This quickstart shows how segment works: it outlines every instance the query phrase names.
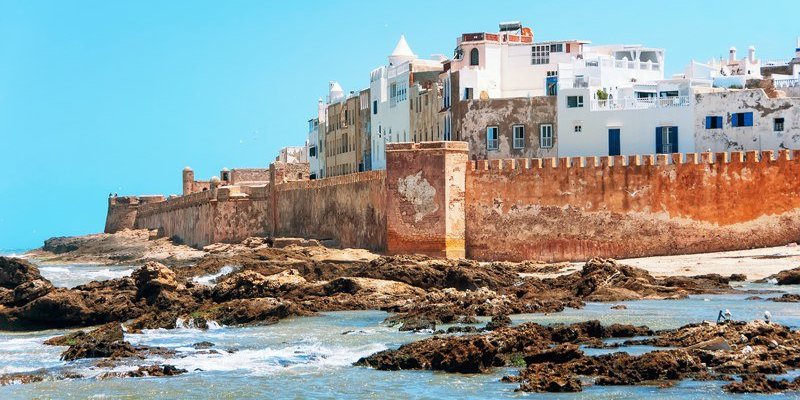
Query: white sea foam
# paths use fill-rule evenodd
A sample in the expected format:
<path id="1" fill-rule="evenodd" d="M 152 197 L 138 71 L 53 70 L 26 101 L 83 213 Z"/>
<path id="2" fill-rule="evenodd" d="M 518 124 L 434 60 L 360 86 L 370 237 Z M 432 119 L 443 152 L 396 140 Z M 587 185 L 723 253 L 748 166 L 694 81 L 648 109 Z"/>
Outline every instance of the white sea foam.
<path id="1" fill-rule="evenodd" d="M 176 319 L 175 325 L 175 329 L 183 330 L 187 330 L 200 331 L 205 330 L 198 326 L 193 319 L 184 319 L 180 317 Z M 209 319 L 206 323 L 208 330 L 215 330 L 222 329 L 223 326 L 217 322 Z"/>
<path id="2" fill-rule="evenodd" d="M 44 266 L 39 268 L 41 273 L 48 274 L 65 273 L 69 273 L 70 271 L 69 269 L 64 267 L 48 266 Z"/>
<path id="3" fill-rule="evenodd" d="M 234 271 L 234 266 L 226 265 L 221 268 L 218 273 L 214 274 L 207 275 L 195 277 L 193 278 L 193 282 L 199 284 L 210 286 L 214 286 L 216 279 L 222 276 L 230 273 Z"/>
<path id="4" fill-rule="evenodd" d="M 108 267 L 90 264 L 74 264 L 69 266 L 57 265 L 45 265 L 40 267 L 41 274 L 53 283 L 56 287 L 72 287 L 90 282 L 94 280 L 99 281 L 122 278 L 126 276 L 130 276 L 134 269 L 133 267 Z"/>
<path id="5" fill-rule="evenodd" d="M 360 358 L 387 349 L 383 344 L 373 344 L 357 347 L 326 347 L 318 343 L 294 345 L 282 348 L 244 349 L 230 353 L 220 349 L 218 354 L 208 353 L 189 354 L 184 357 L 171 358 L 169 362 L 177 367 L 193 371 L 198 369 L 205 371 L 248 371 L 254 375 L 269 375 L 277 373 L 290 372 L 300 373 L 332 368 L 348 366 Z"/>

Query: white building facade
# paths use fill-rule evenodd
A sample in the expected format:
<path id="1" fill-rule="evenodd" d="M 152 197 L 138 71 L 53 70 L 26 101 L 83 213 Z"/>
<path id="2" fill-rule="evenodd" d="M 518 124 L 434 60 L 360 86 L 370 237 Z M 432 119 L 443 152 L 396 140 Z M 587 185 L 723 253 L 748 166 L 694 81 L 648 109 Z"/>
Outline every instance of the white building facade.
<path id="1" fill-rule="evenodd" d="M 730 90 L 715 88 L 695 89 L 696 95 L 694 122 L 696 129 L 696 142 L 695 151 L 712 151 L 717 152 L 740 151 L 776 151 L 788 149 L 800 149 L 800 97 L 787 97 L 769 98 L 763 89 Z"/>
<path id="2" fill-rule="evenodd" d="M 414 84 L 412 77 L 414 72 L 433 71 L 442 71 L 442 60 L 431 60 L 419 59 L 413 52 L 402 35 L 393 52 L 388 58 L 388 65 L 379 67 L 370 73 L 370 97 L 371 101 L 370 124 L 370 144 L 371 170 L 385 169 L 386 165 L 385 151 L 386 143 L 411 141 L 410 107 L 408 99 L 410 86 Z"/>
<path id="3" fill-rule="evenodd" d="M 656 84 L 639 85 L 630 87 L 629 94 L 619 91 L 618 97 L 599 98 L 597 87 L 559 89 L 557 112 L 560 130 L 558 152 L 559 157 L 622 155 L 687 152 L 694 152 L 694 117 L 692 92 L 689 81 L 663 81 Z M 658 96 L 668 91 L 669 96 Z"/>
<path id="4" fill-rule="evenodd" d="M 325 177 L 324 143 L 321 139 L 323 138 L 327 120 L 327 104 L 320 98 L 317 104 L 317 114 L 315 118 L 311 118 L 308 122 L 308 131 L 306 145 L 308 150 L 307 157 L 309 165 L 310 179 L 317 179 Z"/>

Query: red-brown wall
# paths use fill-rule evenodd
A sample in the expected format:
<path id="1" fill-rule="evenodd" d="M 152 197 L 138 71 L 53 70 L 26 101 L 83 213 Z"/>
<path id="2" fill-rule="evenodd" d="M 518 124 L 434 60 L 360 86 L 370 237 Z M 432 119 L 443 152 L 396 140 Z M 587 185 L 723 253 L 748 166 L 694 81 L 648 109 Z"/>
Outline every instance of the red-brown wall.
<path id="1" fill-rule="evenodd" d="M 270 185 L 221 187 L 167 200 L 110 199 L 107 231 L 131 227 L 161 229 L 166 236 L 177 236 L 197 248 L 215 242 L 237 242 L 249 236 L 296 236 L 338 240 L 342 245 L 396 253 L 422 253 L 450 258 L 465 257 L 486 261 L 534 259 L 552 261 L 583 260 L 598 256 L 616 258 L 720 251 L 779 245 L 800 241 L 800 151 L 703 154 L 633 157 L 467 161 L 467 143 L 461 142 L 396 143 L 387 146 L 387 169 L 312 181 L 284 182 L 274 168 Z"/>
<path id="2" fill-rule="evenodd" d="M 473 163 L 467 174 L 467 257 L 483 260 L 513 260 L 536 259 L 555 261 L 582 260 L 598 256 L 616 258 L 718 251 L 787 244 L 800 238 L 800 152 L 795 151 L 792 158 L 789 152 L 781 152 L 775 160 L 767 151 L 761 161 L 758 152 L 747 153 L 691 155 L 684 161 L 679 155 L 640 158 L 617 157 L 531 160 L 503 160 Z"/>

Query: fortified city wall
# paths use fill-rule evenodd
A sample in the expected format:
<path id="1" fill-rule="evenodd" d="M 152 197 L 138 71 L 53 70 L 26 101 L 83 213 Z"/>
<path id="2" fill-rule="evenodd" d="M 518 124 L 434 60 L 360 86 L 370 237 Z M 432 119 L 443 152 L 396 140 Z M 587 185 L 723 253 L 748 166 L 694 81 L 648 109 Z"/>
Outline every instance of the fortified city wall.
<path id="1" fill-rule="evenodd" d="M 255 186 L 220 186 L 212 179 L 209 190 L 174 198 L 110 198 L 106 232 L 127 228 L 160 229 L 162 236 L 175 236 L 197 248 L 215 242 L 235 242 L 250 236 L 294 236 L 338 240 L 344 247 L 361 247 L 392 254 L 419 253 L 452 258 L 465 257 L 486 261 L 535 259 L 553 261 L 584 260 L 595 256 L 616 258 L 718 251 L 787 244 L 800 240 L 800 151 L 715 153 L 633 156 L 469 161 L 466 142 L 391 143 L 387 147 L 387 169 L 312 181 L 295 168 L 273 163 L 269 182 Z"/>
<path id="2" fill-rule="evenodd" d="M 252 236 L 297 236 L 321 239 L 333 239 L 348 247 L 361 247 L 379 251 L 386 248 L 385 233 L 385 171 L 374 171 L 322 180 L 308 180 L 308 165 L 272 163 L 270 181 L 254 186 L 221 186 L 224 182 L 209 180 L 209 189 L 165 200 L 163 196 L 145 201 L 135 196 L 110 198 L 105 232 L 111 233 L 126 228 L 159 229 L 161 236 L 174 237 L 191 246 L 200 247 L 213 243 L 235 243 Z"/>
<path id="3" fill-rule="evenodd" d="M 474 163 L 467 173 L 467 257 L 485 260 L 497 259 L 508 260 L 540 259 L 549 260 L 582 260 L 597 256 L 617 258 L 709 252 L 781 245 L 800 240 L 800 151 L 782 151 L 776 156 L 771 152 L 680 154 L 652 156 L 567 158 L 538 160 L 502 160 Z"/>

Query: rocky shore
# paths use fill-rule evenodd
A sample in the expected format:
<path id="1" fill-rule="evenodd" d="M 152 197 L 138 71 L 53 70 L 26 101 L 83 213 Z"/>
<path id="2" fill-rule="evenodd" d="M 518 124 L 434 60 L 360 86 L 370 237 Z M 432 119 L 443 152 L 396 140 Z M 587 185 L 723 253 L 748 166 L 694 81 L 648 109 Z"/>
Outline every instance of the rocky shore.
<path id="1" fill-rule="evenodd" d="M 722 276 L 715 274 L 686 277 L 654 277 L 645 270 L 602 259 L 594 259 L 574 270 L 569 264 L 521 263 L 483 263 L 467 260 L 447 260 L 418 256 L 381 256 L 361 250 L 327 248 L 313 240 L 252 238 L 236 245 L 218 244 L 200 250 L 188 249 L 145 231 L 130 231 L 119 234 L 52 240 L 29 257 L 36 260 L 101 260 L 142 264 L 128 277 L 89 283 L 72 288 L 57 288 L 41 274 L 36 264 L 24 259 L 0 257 L 0 330 L 20 331 L 101 326 L 49 340 L 48 344 L 66 346 L 62 359 L 100 358 L 111 361 L 156 353 L 170 357 L 165 349 L 137 347 L 125 342 L 123 333 L 158 328 L 172 329 L 183 323 L 202 328 L 214 323 L 226 325 L 271 324 L 288 317 L 313 315 L 320 312 L 351 310 L 383 310 L 391 313 L 385 322 L 404 331 L 436 332 L 436 336 L 362 358 L 356 365 L 385 370 L 410 369 L 438 370 L 455 373 L 481 373 L 500 366 L 520 366 L 520 375 L 503 378 L 519 385 L 519 390 L 541 392 L 580 391 L 589 377 L 593 385 L 669 384 L 685 379 L 741 379 L 724 387 L 731 392 L 766 392 L 792 390 L 798 383 L 765 377 L 800 367 L 798 334 L 780 325 L 760 323 L 700 324 L 657 333 L 644 326 L 618 325 L 603 326 L 595 320 L 569 325 L 543 326 L 531 323 L 511 327 L 508 315 L 524 313 L 556 313 L 568 308 L 582 308 L 586 302 L 681 299 L 694 294 L 736 293 L 729 283 L 747 279 L 741 275 Z M 617 353 L 600 356 L 586 356 L 582 347 L 607 348 L 604 339 L 644 337 L 631 343 L 667 348 L 638 356 Z M 117 376 L 167 376 L 186 372 L 168 365 L 147 365 Z M 476 317 L 492 317 L 486 327 L 457 326 L 437 331 L 441 324 L 476 323 Z M 38 379 L 6 374 L 0 382 L 19 383 Z M 116 240 L 127 240 L 124 247 L 104 253 Z M 155 262 L 153 249 L 161 249 Z"/>
<path id="2" fill-rule="evenodd" d="M 596 320 L 576 324 L 545 327 L 531 323 L 497 329 L 487 333 L 463 336 L 439 336 L 411 343 L 394 350 L 384 351 L 359 360 L 356 364 L 383 370 L 416 369 L 435 370 L 454 373 L 478 373 L 494 367 L 507 366 L 523 366 L 518 376 L 506 376 L 503 381 L 518 383 L 521 391 L 544 392 L 580 392 L 584 385 L 671 385 L 685 379 L 732 381 L 723 387 L 725 391 L 771 393 L 798 388 L 799 380 L 792 381 L 767 379 L 764 374 L 781 374 L 800 366 L 800 334 L 785 327 L 760 321 L 722 324 L 703 323 L 655 333 L 645 326 L 613 325 L 604 327 Z M 667 348 L 635 356 L 622 352 L 596 356 L 586 356 L 580 346 L 602 346 L 601 339 L 652 335 L 654 338 L 634 342 Z M 742 381 L 733 381 L 738 375 Z M 590 378 L 588 382 L 580 378 Z"/>

